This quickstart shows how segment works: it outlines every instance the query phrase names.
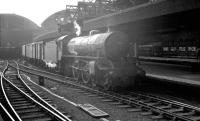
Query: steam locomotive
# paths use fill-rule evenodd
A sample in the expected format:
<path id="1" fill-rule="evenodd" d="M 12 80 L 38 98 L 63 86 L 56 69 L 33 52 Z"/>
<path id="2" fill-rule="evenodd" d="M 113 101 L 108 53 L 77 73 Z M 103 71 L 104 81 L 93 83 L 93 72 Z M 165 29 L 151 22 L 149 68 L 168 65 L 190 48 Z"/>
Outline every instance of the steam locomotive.
<path id="1" fill-rule="evenodd" d="M 62 73 L 73 77 L 77 80 L 89 85 L 101 87 L 107 90 L 111 89 L 115 89 L 119 87 L 124 88 L 130 86 L 135 86 L 139 82 L 145 77 L 145 72 L 137 63 L 137 59 L 129 55 L 129 41 L 127 35 L 121 32 L 109 32 L 103 33 L 91 34 L 87 36 L 82 36 L 78 37 L 71 35 L 66 35 L 62 37 L 49 41 L 43 41 L 27 44 L 22 46 L 22 55 L 28 60 L 36 62 L 40 64 L 42 63 L 46 65 L 50 64 Z"/>

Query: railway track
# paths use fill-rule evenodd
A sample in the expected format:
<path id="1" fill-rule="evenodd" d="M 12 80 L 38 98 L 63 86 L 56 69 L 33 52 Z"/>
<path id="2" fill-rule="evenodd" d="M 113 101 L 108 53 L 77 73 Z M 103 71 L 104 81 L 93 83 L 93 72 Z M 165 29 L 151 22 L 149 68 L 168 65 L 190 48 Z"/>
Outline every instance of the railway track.
<path id="1" fill-rule="evenodd" d="M 14 121 L 13 117 L 12 117 L 8 111 L 3 104 L 2 105 L 3 99 L 2 93 L 0 90 L 0 108 L 1 116 L 0 120 L 4 120 L 5 119 L 10 121 Z M 1 60 L 0 61 L 0 78 L 1 78 L 3 70 L 5 69 L 6 63 L 5 61 Z"/>
<path id="2" fill-rule="evenodd" d="M 3 121 L 4 121 L 5 118 L 5 121 L 7 120 L 8 121 L 16 121 L 14 119 L 6 109 L 0 102 L 0 108 L 1 116 L 0 120 Z"/>
<path id="3" fill-rule="evenodd" d="M 5 61 L 1 61 L 0 59 L 0 73 L 2 73 L 5 68 L 6 64 L 6 62 Z"/>
<path id="4" fill-rule="evenodd" d="M 7 64 L 7 65 L 3 72 L 1 76 L 1 102 L 10 115 L 12 116 L 14 120 L 19 121 L 31 121 L 29 120 L 36 121 L 72 121 L 66 116 L 65 116 L 50 105 L 44 100 L 31 90 L 29 86 L 24 83 L 19 72 L 17 68 L 13 68 Z"/>
<path id="5" fill-rule="evenodd" d="M 42 71 L 34 70 L 32 70 L 31 73 L 34 73 L 36 76 L 39 72 L 39 76 L 43 76 L 44 77 L 64 84 L 70 87 L 74 88 L 79 92 L 84 94 L 88 96 L 100 98 L 102 101 L 107 102 L 111 104 L 113 104 L 119 107 L 122 107 L 127 108 L 127 111 L 132 112 L 140 112 L 141 115 L 148 116 L 151 118 L 156 120 L 163 119 L 171 120 L 176 121 L 196 121 L 200 120 L 200 108 L 186 104 L 179 102 L 175 101 L 148 95 L 132 92 L 126 92 L 126 94 L 104 91 L 93 89 L 82 85 L 78 83 L 75 83 L 69 80 L 70 81 L 63 81 L 59 79 L 55 78 L 56 74 L 52 74 L 48 72 L 44 72 L 42 75 Z M 26 72 L 28 69 L 30 74 L 30 68 L 25 69 L 22 71 Z M 57 77 L 61 78 L 61 75 Z M 25 68 L 27 67 L 22 67 Z"/>

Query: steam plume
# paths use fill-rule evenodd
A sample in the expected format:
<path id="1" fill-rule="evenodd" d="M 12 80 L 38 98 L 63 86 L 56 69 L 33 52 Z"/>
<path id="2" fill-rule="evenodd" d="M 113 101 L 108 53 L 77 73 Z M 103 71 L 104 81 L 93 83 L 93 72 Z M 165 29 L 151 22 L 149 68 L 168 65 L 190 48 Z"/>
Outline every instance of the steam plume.
<path id="1" fill-rule="evenodd" d="M 75 32 L 76 30 L 76 34 L 78 37 L 81 33 L 81 27 L 76 21 L 72 22 L 74 23 L 74 28 L 76 29 Z"/>

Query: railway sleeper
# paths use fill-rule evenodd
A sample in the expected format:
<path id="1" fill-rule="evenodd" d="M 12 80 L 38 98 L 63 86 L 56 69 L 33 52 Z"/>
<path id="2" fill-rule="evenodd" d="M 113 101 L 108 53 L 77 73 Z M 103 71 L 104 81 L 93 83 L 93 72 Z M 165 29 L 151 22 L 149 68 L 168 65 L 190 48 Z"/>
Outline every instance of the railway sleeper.
<path id="1" fill-rule="evenodd" d="M 101 101 L 106 102 L 114 102 L 114 100 L 108 99 L 104 99 Z"/>
<path id="2" fill-rule="evenodd" d="M 183 107 L 179 108 L 175 108 L 173 109 L 174 108 L 171 109 L 166 110 L 171 113 L 174 113 L 184 111 Z"/>
<path id="3" fill-rule="evenodd" d="M 46 101 L 47 99 L 47 101 L 50 100 L 48 97 L 44 96 L 40 96 L 42 99 Z"/>
<path id="4" fill-rule="evenodd" d="M 158 106 L 159 109 L 164 109 L 171 108 L 171 105 L 161 105 L 163 106 Z"/>
<path id="5" fill-rule="evenodd" d="M 48 104 L 53 105 L 54 104 L 52 100 L 46 101 Z"/>
<path id="6" fill-rule="evenodd" d="M 192 111 L 190 112 L 180 112 L 176 113 L 176 115 L 183 116 L 187 116 L 194 115 L 196 113 Z"/>
<path id="7" fill-rule="evenodd" d="M 33 113 L 41 112 L 39 108 L 34 108 L 36 107 L 30 108 L 32 107 L 24 109 L 16 110 L 17 112 L 20 116 L 23 115 L 31 115 Z"/>
<path id="8" fill-rule="evenodd" d="M 35 121 L 37 119 L 41 121 L 46 121 L 44 119 L 52 120 L 51 117 L 44 113 L 38 112 L 36 113 L 32 113 L 29 115 L 25 115 L 19 116 L 24 120 L 22 121 L 27 120 L 27 121 L 34 120 Z"/>
<path id="9" fill-rule="evenodd" d="M 200 116 L 191 116 L 190 118 L 195 121 L 199 121 L 200 120 Z"/>
<path id="10" fill-rule="evenodd" d="M 17 96 L 21 96 L 21 95 L 15 92 L 8 92 L 6 93 L 10 96 L 8 97 Z"/>
<path id="11" fill-rule="evenodd" d="M 158 116 L 151 116 L 150 118 L 154 120 L 164 119 L 165 118 L 161 115 L 156 115 Z"/>
<path id="12" fill-rule="evenodd" d="M 147 99 L 141 98 L 140 101 L 144 103 L 149 103 L 153 101 L 151 99 Z"/>
<path id="13" fill-rule="evenodd" d="M 38 94 L 40 96 L 44 96 L 44 93 L 40 91 L 33 91 L 37 93 L 35 94 Z"/>
<path id="14" fill-rule="evenodd" d="M 5 88 L 8 92 L 5 93 L 12 94 L 19 94 L 14 90 L 13 90 L 10 88 Z"/>
<path id="15" fill-rule="evenodd" d="M 148 103 L 147 104 L 147 105 L 152 106 L 159 105 L 161 103 L 159 102 L 150 102 Z"/>
<path id="16" fill-rule="evenodd" d="M 41 91 L 37 90 L 35 90 L 33 89 L 35 93 L 43 93 Z"/>
<path id="17" fill-rule="evenodd" d="M 122 105 L 118 105 L 117 107 L 122 108 L 130 108 L 132 106 L 125 104 L 120 104 Z"/>
<path id="18" fill-rule="evenodd" d="M 35 105 L 31 104 L 33 105 L 27 105 L 21 106 L 15 107 L 17 106 L 13 107 L 17 110 L 27 110 L 25 109 L 35 108 L 37 106 Z"/>
<path id="19" fill-rule="evenodd" d="M 86 96 L 90 97 L 97 97 L 97 95 L 93 94 L 89 95 Z"/>
<path id="20" fill-rule="evenodd" d="M 17 76 L 14 77 L 12 76 L 8 76 L 7 74 L 6 78 L 7 78 L 14 81 L 19 80 L 15 77 Z"/>
<path id="21" fill-rule="evenodd" d="M 44 98 L 45 101 L 48 102 L 54 102 L 52 100 L 48 98 Z"/>
<path id="22" fill-rule="evenodd" d="M 23 88 L 23 84 L 20 82 L 18 81 L 20 80 L 10 80 L 17 86 L 22 86 Z"/>
<path id="23" fill-rule="evenodd" d="M 126 111 L 130 112 L 141 112 L 143 110 L 140 108 L 131 108 Z"/>
<path id="24" fill-rule="evenodd" d="M 82 94 L 86 95 L 90 95 L 92 93 L 88 92 L 86 92 Z"/>
<path id="25" fill-rule="evenodd" d="M 8 92 L 14 92 L 16 91 L 11 88 L 12 87 L 6 86 L 5 89 L 8 90 L 10 91 Z"/>
<path id="26" fill-rule="evenodd" d="M 13 95 L 9 97 L 11 98 L 9 99 L 15 99 L 13 100 L 17 99 L 22 98 L 24 97 L 20 95 Z"/>
<path id="27" fill-rule="evenodd" d="M 100 96 L 96 97 L 99 99 L 106 99 L 106 97 Z"/>
<path id="28" fill-rule="evenodd" d="M 151 111 L 148 111 L 140 113 L 140 115 L 144 116 L 153 115 L 153 112 Z"/>
<path id="29" fill-rule="evenodd" d="M 23 98 L 19 98 L 13 99 L 10 97 L 9 99 L 11 103 L 14 102 L 22 101 L 26 101 L 28 99 Z"/>
<path id="30" fill-rule="evenodd" d="M 119 102 L 112 102 L 109 104 L 114 105 L 121 105 L 123 103 Z"/>
<path id="31" fill-rule="evenodd" d="M 33 105 L 33 104 L 29 102 L 29 103 L 16 104 L 15 103 L 14 107 L 18 107 L 29 106 Z"/>
<path id="32" fill-rule="evenodd" d="M 12 102 L 13 105 L 23 104 L 27 103 L 31 103 L 29 102 L 31 101 L 26 100 L 22 101 Z"/>

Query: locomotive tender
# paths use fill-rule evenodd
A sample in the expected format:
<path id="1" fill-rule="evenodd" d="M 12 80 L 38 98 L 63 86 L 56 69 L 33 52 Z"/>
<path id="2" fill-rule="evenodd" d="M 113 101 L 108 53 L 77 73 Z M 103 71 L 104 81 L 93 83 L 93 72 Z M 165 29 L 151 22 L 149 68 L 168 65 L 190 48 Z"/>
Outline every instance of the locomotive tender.
<path id="1" fill-rule="evenodd" d="M 23 45 L 22 50 L 22 55 L 27 58 L 37 62 L 54 63 L 58 68 L 60 72 L 63 72 L 69 76 L 71 76 L 84 83 L 94 86 L 102 87 L 107 90 L 110 89 L 114 89 L 120 87 L 126 87 L 136 85 L 136 81 L 141 81 L 140 79 L 144 78 L 146 72 L 138 66 L 137 63 L 136 58 L 129 56 L 129 42 L 128 38 L 125 33 L 119 32 L 108 32 L 106 33 L 100 33 L 92 35 L 76 37 L 71 35 L 67 36 L 67 35 L 51 41 L 44 41 Z"/>

